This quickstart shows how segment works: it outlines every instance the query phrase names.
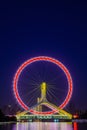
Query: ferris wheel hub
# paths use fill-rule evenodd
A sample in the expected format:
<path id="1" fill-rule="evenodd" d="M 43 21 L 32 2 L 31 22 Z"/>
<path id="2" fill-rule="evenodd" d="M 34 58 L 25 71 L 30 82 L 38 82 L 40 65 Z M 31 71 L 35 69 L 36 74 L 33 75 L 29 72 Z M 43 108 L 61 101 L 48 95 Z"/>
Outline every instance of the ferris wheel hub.
<path id="1" fill-rule="evenodd" d="M 41 87 L 41 100 L 46 99 L 46 96 L 47 86 L 46 82 L 42 82 Z"/>

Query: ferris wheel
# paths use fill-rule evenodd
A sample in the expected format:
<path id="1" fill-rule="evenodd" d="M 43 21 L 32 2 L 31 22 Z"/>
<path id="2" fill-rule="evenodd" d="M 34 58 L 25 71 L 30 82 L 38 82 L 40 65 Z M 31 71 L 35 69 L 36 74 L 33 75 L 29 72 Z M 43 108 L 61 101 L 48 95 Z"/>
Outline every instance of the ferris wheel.
<path id="1" fill-rule="evenodd" d="M 15 74 L 13 82 L 13 88 L 14 94 L 18 102 L 23 109 L 30 112 L 34 114 L 51 114 L 56 113 L 56 106 L 60 109 L 62 109 L 67 105 L 71 98 L 73 89 L 72 79 L 70 74 L 67 68 L 59 61 L 58 60 L 51 57 L 45 56 L 37 56 L 39 57 L 34 57 L 24 62 L 18 69 Z M 39 111 L 34 109 L 34 108 L 39 105 L 45 105 L 49 108 L 52 110 Z M 43 89 L 45 88 L 45 98 L 43 98 L 43 90 L 42 91 L 42 97 L 41 94 L 41 89 Z M 39 97 L 41 97 L 41 99 L 39 103 L 37 103 L 38 96 Z M 44 100 L 45 99 L 47 100 Z M 55 105 L 52 105 L 53 104 Z"/>

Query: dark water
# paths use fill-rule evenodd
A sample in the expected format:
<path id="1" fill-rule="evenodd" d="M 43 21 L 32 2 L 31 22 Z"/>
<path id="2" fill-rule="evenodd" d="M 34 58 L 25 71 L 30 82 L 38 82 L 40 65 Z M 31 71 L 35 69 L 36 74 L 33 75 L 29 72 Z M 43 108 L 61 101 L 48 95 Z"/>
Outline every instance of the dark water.
<path id="1" fill-rule="evenodd" d="M 0 130 L 87 130 L 87 123 L 75 123 L 77 122 L 73 123 L 64 123 L 66 122 L 62 123 L 58 123 L 60 122 L 56 123 L 52 122 L 53 123 L 49 122 L 51 123 L 47 122 L 34 122 L 32 123 L 0 123 Z"/>

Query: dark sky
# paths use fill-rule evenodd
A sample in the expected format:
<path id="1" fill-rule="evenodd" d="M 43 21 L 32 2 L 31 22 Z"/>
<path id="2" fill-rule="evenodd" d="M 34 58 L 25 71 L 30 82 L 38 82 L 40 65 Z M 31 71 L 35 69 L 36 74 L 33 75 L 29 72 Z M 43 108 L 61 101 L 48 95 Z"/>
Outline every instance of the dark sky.
<path id="1" fill-rule="evenodd" d="M 81 2 L 67 1 L 59 3 L 55 2 L 47 1 L 43 3 L 39 2 L 35 1 L 37 2 L 27 3 L 9 3 L 1 4 L 0 11 L 0 106 L 2 106 L 6 104 L 10 104 L 13 100 L 15 104 L 15 102 L 14 97 L 12 89 L 12 83 L 14 75 L 18 67 L 26 60 L 32 57 L 41 55 L 45 55 L 50 56 L 56 58 L 62 62 L 69 70 L 72 76 L 73 82 L 73 86 L 74 88 L 72 100 L 77 108 L 87 109 L 87 3 L 83 1 Z"/>

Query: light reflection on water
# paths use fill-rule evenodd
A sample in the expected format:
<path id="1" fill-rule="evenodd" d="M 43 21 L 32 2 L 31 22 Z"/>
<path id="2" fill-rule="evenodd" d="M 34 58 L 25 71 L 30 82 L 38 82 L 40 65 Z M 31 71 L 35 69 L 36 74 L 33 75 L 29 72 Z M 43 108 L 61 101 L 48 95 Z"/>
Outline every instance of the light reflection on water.
<path id="1" fill-rule="evenodd" d="M 82 124 L 75 123 L 77 122 L 72 123 L 68 122 L 70 123 L 62 122 L 30 122 L 32 123 L 28 122 L 24 122 L 26 123 L 0 123 L 0 130 L 86 130 L 87 128 L 87 124 L 81 123 Z"/>
<path id="2" fill-rule="evenodd" d="M 78 126 L 76 122 L 73 123 L 74 130 L 78 130 Z"/>
<path id="3" fill-rule="evenodd" d="M 65 123 L 61 122 L 33 122 L 29 123 L 31 122 L 21 123 L 9 123 L 11 122 L 7 123 L 3 122 L 4 123 L 0 122 L 0 130 L 87 130 L 87 120 L 79 120 L 79 121 L 71 123 L 69 122 L 70 123 L 64 122 Z"/>
<path id="4" fill-rule="evenodd" d="M 11 130 L 78 130 L 77 127 L 77 123 L 74 124 L 76 125 L 72 125 L 72 123 L 59 123 L 49 122 L 51 123 L 47 122 L 49 123 L 43 122 L 35 122 L 31 123 L 20 123 L 14 124 L 13 129 Z"/>

